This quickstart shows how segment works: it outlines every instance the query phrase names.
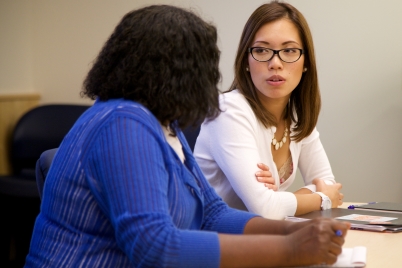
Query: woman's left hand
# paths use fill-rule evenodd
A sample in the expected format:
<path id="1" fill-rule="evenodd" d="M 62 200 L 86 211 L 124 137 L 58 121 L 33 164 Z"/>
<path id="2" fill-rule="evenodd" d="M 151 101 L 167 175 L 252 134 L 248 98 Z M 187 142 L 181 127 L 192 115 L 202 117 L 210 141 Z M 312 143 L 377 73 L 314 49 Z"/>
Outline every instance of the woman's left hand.
<path id="1" fill-rule="evenodd" d="M 340 191 L 342 187 L 342 184 L 338 183 L 336 183 L 332 185 L 328 185 L 321 179 L 314 179 L 312 183 L 316 185 L 316 190 L 317 192 L 321 192 L 328 196 L 331 200 L 332 204 L 332 208 L 335 208 L 343 204 L 343 200 L 344 196 Z"/>
<path id="2" fill-rule="evenodd" d="M 260 170 L 255 173 L 256 178 L 258 182 L 264 183 L 264 184 L 266 187 L 275 191 L 277 191 L 278 187 L 275 185 L 275 181 L 273 177 L 272 178 L 272 174 L 269 170 L 269 167 L 266 165 L 262 163 L 258 163 L 257 165 Z"/>

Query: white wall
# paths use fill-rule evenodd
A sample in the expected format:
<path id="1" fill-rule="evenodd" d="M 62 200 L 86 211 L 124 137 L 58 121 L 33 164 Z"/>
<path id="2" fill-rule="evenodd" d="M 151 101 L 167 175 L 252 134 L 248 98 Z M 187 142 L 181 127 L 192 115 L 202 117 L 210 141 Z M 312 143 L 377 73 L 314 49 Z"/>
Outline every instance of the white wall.
<path id="1" fill-rule="evenodd" d="M 33 90 L 32 63 L 32 50 L 31 29 L 30 25 L 32 21 L 29 1 L 25 0 L 24 1 L 2 0 L 0 3 L 0 93 L 6 93 L 25 92 Z"/>
<path id="2" fill-rule="evenodd" d="M 318 126 L 324 146 L 330 159 L 336 179 L 344 185 L 345 201 L 385 201 L 402 202 L 402 175 L 398 172 L 402 162 L 402 51 L 402 2 L 398 0 L 332 0 L 288 0 L 304 14 L 310 25 L 314 37 L 323 105 Z M 64 1 L 60 0 L 1 0 L 0 6 L 0 93 L 38 91 L 42 96 L 42 103 L 92 103 L 88 100 L 80 98 L 79 94 L 83 80 L 99 50 L 123 15 L 132 9 L 155 3 L 174 4 L 194 9 L 204 18 L 218 26 L 219 44 L 222 52 L 220 65 L 223 78 L 221 88 L 226 89 L 233 78 L 232 71 L 234 57 L 244 23 L 255 8 L 267 1 L 253 0 L 179 0 L 175 1 L 81 0 Z"/>

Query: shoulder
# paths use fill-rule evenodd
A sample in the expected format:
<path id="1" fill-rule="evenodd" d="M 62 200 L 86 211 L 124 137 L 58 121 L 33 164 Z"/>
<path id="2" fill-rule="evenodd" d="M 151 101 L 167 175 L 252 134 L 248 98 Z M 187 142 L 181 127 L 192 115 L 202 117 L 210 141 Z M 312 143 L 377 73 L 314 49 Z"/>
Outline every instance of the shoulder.
<path id="1" fill-rule="evenodd" d="M 130 100 L 118 99 L 110 99 L 112 100 L 102 101 L 97 100 L 94 104 L 83 116 L 83 121 L 87 122 L 87 123 L 91 122 L 95 124 L 101 124 L 101 125 L 109 123 L 115 119 L 121 117 L 132 119 L 148 125 L 159 125 L 158 121 L 150 111 L 146 107 L 139 103 Z"/>
<path id="2" fill-rule="evenodd" d="M 310 135 L 304 138 L 301 142 L 304 144 L 308 144 L 313 142 L 317 140 L 319 140 L 319 133 L 316 127 L 315 127 Z"/>
<path id="3" fill-rule="evenodd" d="M 153 132 L 155 135 L 162 136 L 163 134 L 162 130 L 158 121 L 146 107 L 136 102 L 122 99 L 110 99 L 112 100 L 102 101 L 97 100 L 77 121 L 71 130 L 69 134 L 75 140 L 78 136 L 80 141 L 93 142 L 95 137 L 99 137 L 99 135 L 108 135 L 111 133 L 122 135 L 124 133 L 131 133 L 139 127 L 142 129 Z"/>
<path id="4" fill-rule="evenodd" d="M 141 104 L 134 101 L 121 99 L 113 99 L 105 101 L 96 101 L 92 108 L 94 108 L 94 112 L 99 114 L 99 115 L 104 117 L 106 116 L 119 115 L 123 115 L 135 117 L 139 117 L 152 118 L 154 117 L 150 111 L 146 107 Z"/>
<path id="5" fill-rule="evenodd" d="M 220 106 L 221 112 L 218 117 L 212 120 L 205 120 L 203 126 L 202 124 L 201 132 L 205 133 L 207 127 L 209 133 L 213 132 L 217 135 L 223 131 L 227 133 L 231 132 L 232 133 L 237 135 L 243 131 L 249 131 L 253 132 L 263 130 L 263 133 L 266 128 L 259 122 L 251 107 L 248 102 L 242 94 L 238 90 L 234 90 L 229 92 L 221 94 L 220 97 Z"/>
<path id="6" fill-rule="evenodd" d="M 219 99 L 221 104 L 224 103 L 235 103 L 237 102 L 241 104 L 248 104 L 248 103 L 244 96 L 236 89 L 229 92 L 221 93 Z"/>
<path id="7" fill-rule="evenodd" d="M 221 94 L 219 99 L 220 105 L 222 112 L 241 111 L 253 114 L 252 108 L 251 107 L 245 97 L 238 90 L 235 90 Z"/>

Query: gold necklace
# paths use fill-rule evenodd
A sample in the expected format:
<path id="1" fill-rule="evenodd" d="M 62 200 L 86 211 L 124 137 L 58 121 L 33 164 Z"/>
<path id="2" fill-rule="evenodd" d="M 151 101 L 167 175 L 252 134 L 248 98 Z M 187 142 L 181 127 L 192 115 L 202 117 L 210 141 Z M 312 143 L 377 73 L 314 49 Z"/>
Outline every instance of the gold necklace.
<path id="1" fill-rule="evenodd" d="M 273 138 L 272 141 L 272 145 L 274 146 L 275 150 L 277 150 L 283 146 L 284 143 L 285 145 L 287 138 L 288 133 L 288 129 L 286 126 L 284 133 L 283 137 L 282 137 L 281 141 L 278 142 L 275 137 L 275 133 Z"/>

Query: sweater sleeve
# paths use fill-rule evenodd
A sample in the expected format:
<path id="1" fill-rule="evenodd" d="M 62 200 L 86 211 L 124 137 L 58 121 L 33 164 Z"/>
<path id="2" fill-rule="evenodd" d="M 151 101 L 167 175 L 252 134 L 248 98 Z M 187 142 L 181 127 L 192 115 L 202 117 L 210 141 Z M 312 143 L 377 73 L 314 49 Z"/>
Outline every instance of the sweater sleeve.
<path id="1" fill-rule="evenodd" d="M 220 259 L 219 242 L 217 233 L 197 230 L 184 230 L 176 227 L 170 214 L 170 206 L 175 202 L 180 202 L 180 196 L 175 200 L 169 200 L 168 196 L 169 172 L 167 167 L 171 164 L 165 162 L 163 157 L 166 153 L 166 146 L 162 145 L 162 132 L 158 134 L 157 127 L 144 126 L 144 124 L 132 118 L 120 116 L 116 118 L 101 131 L 98 137 L 88 161 L 90 166 L 87 176 L 90 186 L 99 204 L 113 225 L 118 245 L 128 256 L 135 267 L 218 267 Z"/>
<path id="2" fill-rule="evenodd" d="M 245 100 L 233 99 L 225 99 L 221 100 L 221 107 L 223 111 L 215 120 L 205 122 L 202 127 L 199 139 L 196 146 L 197 151 L 196 154 L 197 160 L 203 159 L 214 162 L 224 174 L 227 179 L 236 193 L 243 202 L 249 211 L 271 219 L 282 219 L 288 215 L 294 215 L 297 207 L 297 201 L 295 195 L 289 192 L 277 192 L 269 189 L 255 179 L 255 172 L 258 170 L 257 163 L 263 162 L 259 150 L 264 150 L 258 142 L 259 138 L 257 123 L 257 119 Z M 199 165 L 203 168 L 207 169 L 212 167 L 207 165 Z M 205 173 L 218 174 L 209 170 Z"/>

